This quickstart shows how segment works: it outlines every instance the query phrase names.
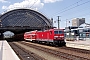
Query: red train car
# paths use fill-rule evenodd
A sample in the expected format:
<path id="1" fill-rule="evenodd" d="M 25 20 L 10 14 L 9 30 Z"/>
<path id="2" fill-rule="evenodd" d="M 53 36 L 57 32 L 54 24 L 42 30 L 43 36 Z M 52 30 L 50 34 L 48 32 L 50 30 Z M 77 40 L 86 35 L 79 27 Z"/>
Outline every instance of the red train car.
<path id="1" fill-rule="evenodd" d="M 48 29 L 50 30 L 40 31 L 33 31 L 32 33 L 32 31 L 28 34 L 24 33 L 26 34 L 24 37 L 25 40 L 27 40 L 26 37 L 27 34 L 29 38 L 27 38 L 31 41 L 45 42 L 46 43 L 56 45 L 65 45 L 64 36 L 64 30 L 62 29 Z M 32 38 L 33 37 L 35 38 Z"/>
<path id="2" fill-rule="evenodd" d="M 29 32 L 25 32 L 24 35 L 24 39 L 30 41 L 35 41 L 36 39 L 36 32 L 38 31 L 31 31 Z"/>

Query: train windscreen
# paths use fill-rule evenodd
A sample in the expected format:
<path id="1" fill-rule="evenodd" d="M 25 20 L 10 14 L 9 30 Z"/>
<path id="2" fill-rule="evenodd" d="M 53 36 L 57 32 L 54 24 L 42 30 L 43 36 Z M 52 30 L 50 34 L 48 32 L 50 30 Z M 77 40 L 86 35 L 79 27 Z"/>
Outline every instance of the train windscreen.
<path id="1" fill-rule="evenodd" d="M 56 34 L 63 34 L 64 32 L 60 30 L 58 31 L 58 30 L 53 32 Z"/>

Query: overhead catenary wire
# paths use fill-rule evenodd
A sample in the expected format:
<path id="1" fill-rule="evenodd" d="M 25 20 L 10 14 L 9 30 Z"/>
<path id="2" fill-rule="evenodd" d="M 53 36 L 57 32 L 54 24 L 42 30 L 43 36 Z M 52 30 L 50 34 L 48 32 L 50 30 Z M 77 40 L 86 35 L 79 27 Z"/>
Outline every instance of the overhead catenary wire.
<path id="1" fill-rule="evenodd" d="M 62 21 L 66 21 L 66 28 L 68 24 L 67 23 L 67 22 L 70 23 L 71 19 L 82 16 L 89 16 L 90 14 L 90 12 L 84 14 L 82 14 L 75 17 L 73 17 Z"/>
<path id="2" fill-rule="evenodd" d="M 76 8 L 85 4 L 90 3 L 90 0 L 89 0 L 82 3 L 78 3 L 80 2 L 74 3 L 76 4 L 78 4 L 74 6 L 74 4 L 73 4 L 69 6 L 70 7 L 66 7 L 66 9 L 62 11 L 61 9 L 61 12 L 60 12 L 56 13 L 59 14 L 60 13 L 60 17 L 61 15 L 62 14 L 72 9 Z M 84 15 L 85 16 L 86 15 L 86 17 L 89 12 L 88 13 L 84 14 L 86 13 L 79 15 L 78 16 L 83 16 Z M 74 17 L 72 18 L 67 19 L 69 18 L 65 18 L 69 21 L 70 21 L 70 19 L 76 18 Z M 63 20 L 61 21 L 65 21 L 67 20 Z M 85 10 L 84 8 L 83 10 Z M 82 1 L 83 0 L 81 0 L 81 1 Z M 72 7 L 70 6 L 73 6 Z M 75 12 L 75 11 L 74 10 L 74 12 Z M 80 12 L 81 12 L 81 11 L 80 10 Z M 76 17 L 77 17 L 77 16 L 76 16 Z"/>
<path id="3" fill-rule="evenodd" d="M 86 16 L 90 14 L 90 12 L 86 12 L 88 13 L 80 14 L 80 15 L 69 18 L 68 19 L 69 21 L 74 18 L 79 17 Z M 82 10 L 77 12 L 77 14 L 79 12 L 83 12 L 90 9 L 90 7 L 86 7 L 85 9 L 80 9 Z M 62 20 L 65 21 L 67 20 Z M 73 12 L 73 14 L 74 14 L 74 13 Z M 76 13 L 76 12 L 75 12 L 75 13 Z"/>
<path id="4" fill-rule="evenodd" d="M 64 9 L 61 10 L 60 14 L 63 13 L 71 9 L 71 8 L 75 8 L 70 6 L 76 5 L 75 7 L 79 5 L 77 3 L 81 2 L 82 0 L 80 0 L 68 6 L 68 7 L 65 7 Z M 77 4 L 77 5 L 76 4 Z M 71 8 L 70 7 L 71 7 Z M 69 8 L 69 9 L 68 9 Z"/>
<path id="5" fill-rule="evenodd" d="M 86 11 L 90 9 L 90 7 L 86 7 L 85 9 L 81 9 L 76 12 L 77 11 L 73 11 L 72 14 L 76 14 L 74 13 L 78 14 L 76 13 L 82 13 L 80 12 L 85 13 L 77 16 L 75 16 L 67 19 L 69 20 L 76 17 L 82 16 L 86 14 L 90 13 L 90 12 L 86 13 L 83 12 Z M 63 21 L 65 21 L 64 19 Z"/>
<path id="6" fill-rule="evenodd" d="M 76 8 L 77 7 L 90 2 L 90 0 L 89 0 L 85 2 L 77 5 L 68 9 L 61 12 L 60 13 L 60 14 L 72 9 Z M 72 18 L 67 19 L 70 20 Z M 67 20 L 62 20 L 65 21 Z"/>
<path id="7" fill-rule="evenodd" d="M 38 0 L 37 0 L 29 7 L 32 8 L 33 7 Z"/>
<path id="8" fill-rule="evenodd" d="M 82 16 L 86 16 L 90 14 L 90 12 L 83 14 L 73 17 L 68 19 L 69 21 L 74 18 Z M 65 21 L 67 20 L 62 20 Z"/>
<path id="9" fill-rule="evenodd" d="M 73 9 L 77 7 L 90 2 L 90 0 L 88 1 L 87 1 L 83 3 L 79 4 L 75 6 L 65 10 L 61 12 L 60 13 L 60 14 L 72 9 Z"/>
<path id="10" fill-rule="evenodd" d="M 75 8 L 85 4 L 90 2 L 90 0 L 87 1 L 83 3 L 79 4 L 79 2 L 83 1 L 81 0 L 79 0 L 79 1 L 73 4 L 68 7 L 66 7 L 66 10 L 64 10 L 60 12 L 56 13 L 59 14 L 65 13 L 65 12 Z M 78 3 L 76 6 L 69 8 L 71 6 L 75 4 Z M 67 8 L 68 8 L 69 9 L 67 9 Z M 53 14 L 53 16 L 54 16 L 54 15 Z"/>
<path id="11" fill-rule="evenodd" d="M 61 13 L 65 11 L 69 8 L 74 5 L 78 5 L 76 4 L 82 1 L 83 0 L 80 0 L 64 8 L 57 12 L 55 12 L 53 16 L 57 14 Z"/>
<path id="12" fill-rule="evenodd" d="M 77 3 L 81 2 L 82 0 L 80 0 L 68 6 L 68 7 L 65 7 L 64 9 L 61 10 L 60 14 L 63 13 L 71 9 L 71 8 L 75 8 L 70 6 L 76 5 L 75 7 L 79 5 Z M 77 4 L 77 5 L 76 4 Z M 71 8 L 70 7 L 71 7 Z M 69 8 L 69 9 L 68 8 Z M 56 14 L 57 14 L 57 13 Z"/>

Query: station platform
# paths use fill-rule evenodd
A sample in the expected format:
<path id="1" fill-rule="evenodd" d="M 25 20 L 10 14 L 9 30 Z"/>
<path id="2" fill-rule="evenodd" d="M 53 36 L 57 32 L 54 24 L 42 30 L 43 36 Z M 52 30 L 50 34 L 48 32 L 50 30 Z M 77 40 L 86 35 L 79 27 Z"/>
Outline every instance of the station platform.
<path id="1" fill-rule="evenodd" d="M 21 60 L 19 58 L 15 53 L 6 40 L 0 40 L 0 60 Z"/>
<path id="2" fill-rule="evenodd" d="M 90 50 L 90 40 L 76 40 L 74 41 L 64 41 L 66 42 L 66 46 L 69 47 L 71 47 L 83 49 Z"/>

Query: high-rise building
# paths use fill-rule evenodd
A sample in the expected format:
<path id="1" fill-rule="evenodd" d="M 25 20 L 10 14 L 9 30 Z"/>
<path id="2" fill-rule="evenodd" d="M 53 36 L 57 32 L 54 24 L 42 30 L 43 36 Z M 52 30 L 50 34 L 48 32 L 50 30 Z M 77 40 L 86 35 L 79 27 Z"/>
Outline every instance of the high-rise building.
<path id="1" fill-rule="evenodd" d="M 85 23 L 85 18 L 74 18 L 72 21 L 72 26 L 74 26 L 78 27 L 82 24 Z"/>

